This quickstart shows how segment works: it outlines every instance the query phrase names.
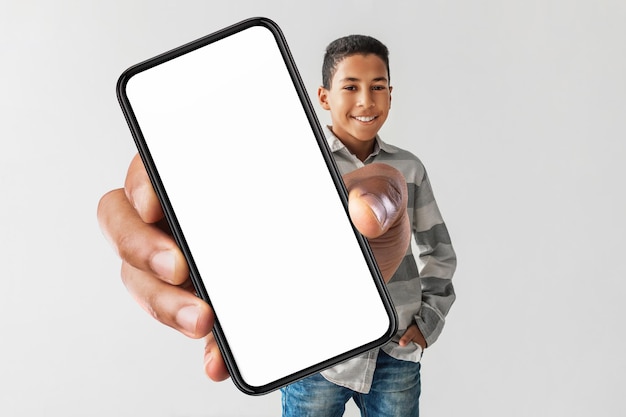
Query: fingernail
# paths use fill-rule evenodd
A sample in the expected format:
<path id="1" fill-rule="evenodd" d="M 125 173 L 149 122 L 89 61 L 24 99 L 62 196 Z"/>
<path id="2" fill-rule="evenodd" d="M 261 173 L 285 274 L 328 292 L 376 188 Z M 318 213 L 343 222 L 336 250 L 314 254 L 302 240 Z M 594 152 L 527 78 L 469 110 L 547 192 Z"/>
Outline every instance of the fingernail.
<path id="1" fill-rule="evenodd" d="M 179 326 L 191 334 L 195 334 L 199 317 L 200 312 L 198 307 L 193 305 L 189 305 L 181 308 L 176 315 L 176 321 Z"/>
<path id="2" fill-rule="evenodd" d="M 165 251 L 157 252 L 151 259 L 150 264 L 152 269 L 160 276 L 164 278 L 169 278 L 173 276 L 175 271 L 175 256 L 171 251 L 167 250 Z"/>
<path id="3" fill-rule="evenodd" d="M 372 212 L 375 216 L 377 220 L 382 228 L 385 224 L 387 217 L 388 213 L 384 203 L 379 197 L 370 193 L 366 193 L 360 196 L 367 202 Z"/>

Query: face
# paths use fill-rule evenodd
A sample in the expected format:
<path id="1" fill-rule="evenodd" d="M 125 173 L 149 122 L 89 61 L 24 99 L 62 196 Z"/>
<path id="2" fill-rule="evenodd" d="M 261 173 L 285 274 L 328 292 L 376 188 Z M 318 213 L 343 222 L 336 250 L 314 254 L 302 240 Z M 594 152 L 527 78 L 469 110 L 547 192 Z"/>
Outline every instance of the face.
<path id="1" fill-rule="evenodd" d="M 330 89 L 319 87 L 318 96 L 321 106 L 325 109 L 330 111 L 331 116 L 333 133 L 352 151 L 372 145 L 375 137 L 387 118 L 391 104 L 391 92 L 392 88 L 389 84 L 389 78 L 384 60 L 373 54 L 364 55 L 358 54 L 349 56 L 340 61 L 333 76 Z"/>

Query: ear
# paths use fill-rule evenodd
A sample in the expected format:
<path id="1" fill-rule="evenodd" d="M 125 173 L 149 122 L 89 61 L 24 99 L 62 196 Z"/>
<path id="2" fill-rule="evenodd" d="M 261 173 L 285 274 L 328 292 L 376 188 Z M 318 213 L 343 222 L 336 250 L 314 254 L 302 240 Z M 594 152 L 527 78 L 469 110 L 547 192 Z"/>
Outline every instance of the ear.
<path id="1" fill-rule="evenodd" d="M 318 99 L 321 106 L 324 110 L 330 110 L 330 106 L 328 102 L 328 90 L 322 86 L 321 85 L 318 89 Z"/>
<path id="2" fill-rule="evenodd" d="M 391 108 L 391 103 L 392 97 L 391 93 L 393 89 L 393 87 L 391 86 L 389 86 L 389 108 Z"/>

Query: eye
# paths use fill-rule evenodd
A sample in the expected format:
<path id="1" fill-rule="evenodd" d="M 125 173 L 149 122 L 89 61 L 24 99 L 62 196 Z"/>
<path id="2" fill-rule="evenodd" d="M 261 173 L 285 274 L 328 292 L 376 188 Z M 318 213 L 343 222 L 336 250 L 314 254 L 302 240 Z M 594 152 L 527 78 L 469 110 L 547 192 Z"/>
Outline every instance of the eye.
<path id="1" fill-rule="evenodd" d="M 382 85 L 374 85 L 373 87 L 372 85 L 372 90 L 377 91 L 386 90 L 386 86 Z"/>
<path id="2" fill-rule="evenodd" d="M 343 87 L 344 90 L 351 91 L 356 91 L 356 86 L 352 85 L 347 85 Z"/>

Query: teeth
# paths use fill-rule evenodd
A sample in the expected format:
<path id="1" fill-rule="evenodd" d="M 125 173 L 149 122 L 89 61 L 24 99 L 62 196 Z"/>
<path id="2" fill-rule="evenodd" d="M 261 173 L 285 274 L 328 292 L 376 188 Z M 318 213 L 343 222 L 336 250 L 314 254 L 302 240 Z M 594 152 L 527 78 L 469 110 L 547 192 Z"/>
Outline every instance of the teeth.
<path id="1" fill-rule="evenodd" d="M 369 122 L 375 119 L 375 116 L 371 116 L 367 117 L 363 116 L 355 116 L 354 118 L 362 122 Z"/>

